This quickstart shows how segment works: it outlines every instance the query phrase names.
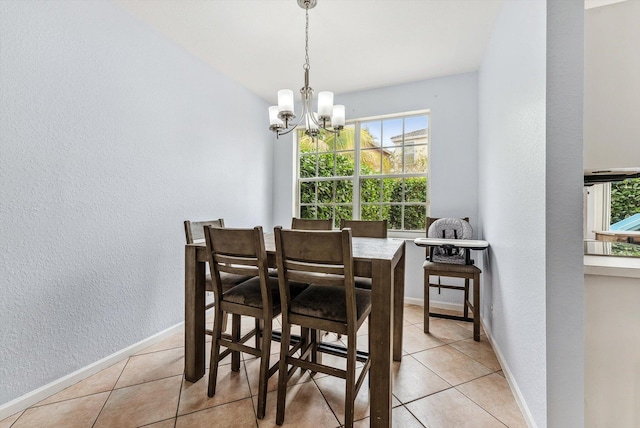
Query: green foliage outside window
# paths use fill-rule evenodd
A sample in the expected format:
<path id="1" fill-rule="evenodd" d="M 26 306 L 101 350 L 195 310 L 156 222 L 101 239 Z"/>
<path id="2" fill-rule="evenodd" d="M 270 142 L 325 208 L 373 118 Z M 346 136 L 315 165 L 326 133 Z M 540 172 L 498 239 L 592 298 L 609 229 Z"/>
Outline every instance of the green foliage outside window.
<path id="1" fill-rule="evenodd" d="M 426 178 L 419 178 L 406 178 L 404 181 L 404 187 L 395 185 L 392 191 L 392 200 L 395 200 L 402 195 L 403 189 L 405 193 L 405 202 L 421 202 L 426 200 Z M 404 230 L 425 230 L 426 224 L 426 211 L 423 203 L 419 204 L 411 205 L 404 205 Z M 401 205 L 391 205 L 389 220 L 391 229 L 398 229 L 402 228 L 401 219 L 403 218 Z"/>
<path id="2" fill-rule="evenodd" d="M 611 242 L 611 254 L 617 256 L 623 256 L 640 257 L 640 246 L 632 244 L 615 242 Z"/>
<path id="3" fill-rule="evenodd" d="M 619 182 L 611 183 L 611 224 L 613 224 L 640 212 L 640 178 L 636 178 L 634 179 L 629 179 Z"/>

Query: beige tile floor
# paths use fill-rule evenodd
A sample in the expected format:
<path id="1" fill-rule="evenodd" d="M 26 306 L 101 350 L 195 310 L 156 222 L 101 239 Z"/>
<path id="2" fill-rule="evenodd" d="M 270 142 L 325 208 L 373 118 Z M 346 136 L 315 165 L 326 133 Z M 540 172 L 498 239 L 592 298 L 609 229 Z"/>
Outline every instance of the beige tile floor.
<path id="1" fill-rule="evenodd" d="M 0 428 L 39 427 L 150 427 L 161 428 L 210 426 L 215 427 L 275 427 L 275 413 L 277 374 L 269 380 L 266 417 L 261 420 L 255 418 L 258 360 L 244 353 L 240 372 L 231 372 L 228 357 L 220 369 L 216 396 L 207 398 L 207 375 L 194 384 L 182 379 L 184 334 L 177 333 L 163 341 L 80 382 L 0 422 Z M 527 427 L 486 336 L 482 334 L 480 342 L 473 342 L 471 323 L 431 318 L 431 333 L 423 334 L 422 306 L 406 305 L 404 318 L 403 363 L 394 363 L 393 427 L 432 427 L 436 428 L 463 427 Z M 313 377 L 306 373 L 292 377 L 288 388 L 285 426 L 300 427 L 340 427 L 344 422 L 344 380 L 317 374 Z M 368 391 L 365 383 L 357 398 L 355 411 L 356 427 L 367 427 L 369 423 Z M 342 359 L 325 355 L 323 362 L 338 365 L 343 363 Z M 366 348 L 366 334 L 358 337 L 359 348 Z M 272 360 L 277 358 L 278 344 L 274 342 Z M 252 322 L 248 319 L 242 324 L 251 329 Z M 338 340 L 335 335 L 327 335 L 326 340 Z"/>

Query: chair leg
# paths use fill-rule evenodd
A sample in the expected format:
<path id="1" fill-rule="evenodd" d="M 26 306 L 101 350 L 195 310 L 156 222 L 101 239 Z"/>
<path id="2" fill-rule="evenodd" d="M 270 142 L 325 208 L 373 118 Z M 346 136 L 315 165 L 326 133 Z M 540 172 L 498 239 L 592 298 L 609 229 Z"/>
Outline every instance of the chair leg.
<path id="1" fill-rule="evenodd" d="M 464 318 L 468 318 L 468 313 L 469 305 L 468 307 L 469 295 L 469 278 L 465 278 L 464 293 L 464 308 L 463 310 Z"/>
<path id="2" fill-rule="evenodd" d="M 302 355 L 303 349 L 306 349 L 313 339 L 311 331 L 309 328 L 301 327 L 300 341 L 303 345 L 301 346 L 300 355 Z M 313 352 L 310 352 L 307 358 L 308 361 L 312 361 L 313 357 Z M 303 368 L 300 368 L 300 375 L 302 376 L 307 370 Z"/>
<path id="3" fill-rule="evenodd" d="M 217 306 L 214 309 L 215 313 L 214 320 L 214 327 L 212 337 L 212 341 L 208 387 L 208 396 L 212 398 L 215 394 L 220 351 L 220 341 L 222 333 L 222 313 Z"/>
<path id="4" fill-rule="evenodd" d="M 355 371 L 356 367 L 356 338 L 355 334 L 348 334 L 347 357 L 346 383 L 345 404 L 345 428 L 352 428 L 354 421 L 354 413 L 355 391 L 356 375 Z"/>
<path id="5" fill-rule="evenodd" d="M 240 340 L 241 318 L 240 314 L 232 314 L 232 342 L 239 342 Z M 232 371 L 237 372 L 240 370 L 240 351 L 232 351 Z"/>
<path id="6" fill-rule="evenodd" d="M 311 358 L 311 362 L 316 363 L 321 363 L 321 353 L 318 352 L 319 343 L 321 339 L 322 333 L 320 330 L 312 329 L 310 332 L 310 343 L 312 343 Z M 316 372 L 311 372 L 312 377 Z"/>
<path id="7" fill-rule="evenodd" d="M 279 364 L 278 379 L 277 405 L 276 420 L 276 425 L 282 425 L 284 421 L 286 397 L 286 390 L 288 374 L 287 372 L 288 367 L 286 360 L 289 353 L 289 346 L 291 330 L 290 324 L 282 322 L 281 347 Z"/>
<path id="8" fill-rule="evenodd" d="M 480 274 L 474 274 L 473 283 L 473 313 L 474 335 L 474 341 L 480 341 Z"/>
<path id="9" fill-rule="evenodd" d="M 424 318 L 423 327 L 424 333 L 429 333 L 429 323 L 430 301 L 430 276 L 428 271 L 425 271 L 424 276 Z"/>
<path id="10" fill-rule="evenodd" d="M 267 384 L 268 385 L 270 361 L 269 356 L 272 334 L 272 323 L 265 320 L 257 320 L 256 326 L 263 324 L 262 335 L 260 369 L 258 393 L 258 398 L 257 415 L 258 419 L 264 419 L 266 408 Z"/>
<path id="11" fill-rule="evenodd" d="M 262 334 L 264 326 L 265 325 L 263 320 L 256 318 L 255 321 L 255 332 L 256 330 L 255 339 L 255 346 L 257 350 L 261 350 L 262 338 Z"/>

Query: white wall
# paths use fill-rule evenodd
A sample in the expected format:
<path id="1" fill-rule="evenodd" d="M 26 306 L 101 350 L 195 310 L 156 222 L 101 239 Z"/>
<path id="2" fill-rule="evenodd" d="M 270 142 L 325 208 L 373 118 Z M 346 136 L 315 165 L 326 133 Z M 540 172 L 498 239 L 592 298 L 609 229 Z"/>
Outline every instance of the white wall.
<path id="1" fill-rule="evenodd" d="M 583 426 L 584 417 L 584 379 L 582 245 L 582 195 L 583 13 L 584 3 L 580 0 L 557 2 L 525 2 L 510 0 L 504 4 L 479 74 L 480 146 L 479 212 L 484 236 L 491 244 L 490 267 L 485 270 L 485 294 L 493 306 L 482 311 L 485 321 L 505 364 L 505 369 L 531 423 L 541 427 Z"/>
<path id="2" fill-rule="evenodd" d="M 57 1 L 0 1 L 0 285 L 1 289 L 0 310 L 0 404 L 11 400 L 152 335 L 183 320 L 184 219 L 224 217 L 230 226 L 271 225 L 272 141 L 266 126 L 266 103 L 212 69 L 109 2 Z"/>
<path id="3" fill-rule="evenodd" d="M 545 52 L 545 3 L 506 0 L 498 18 L 479 73 L 479 215 L 484 238 L 490 242 L 484 273 L 484 305 L 481 312 L 486 326 L 506 363 L 505 372 L 510 375 L 525 402 L 525 415 L 539 426 L 545 426 L 546 415 L 545 270 Z"/>
<path id="4" fill-rule="evenodd" d="M 433 217 L 454 217 L 469 216 L 475 231 L 477 224 L 478 131 L 477 73 L 468 73 L 460 75 L 451 76 L 384 88 L 338 95 L 335 102 L 346 106 L 347 119 L 360 118 L 425 109 L 430 109 L 431 145 L 430 212 Z M 274 196 L 274 220 L 276 224 L 290 225 L 293 208 L 294 184 L 292 179 L 295 162 L 292 137 L 288 136 L 276 140 L 274 152 L 274 188 L 278 190 Z M 423 273 L 424 249 L 416 247 L 410 240 L 407 245 L 405 292 L 406 297 L 423 300 Z M 432 290 L 434 300 L 447 300 L 448 293 L 444 298 Z M 459 293 L 452 296 L 459 302 L 463 301 Z"/>
<path id="5" fill-rule="evenodd" d="M 640 2 L 632 0 L 600 7 L 591 8 L 585 11 L 585 116 L 584 169 L 593 169 L 619 167 L 640 167 L 640 122 L 636 119 L 640 108 L 640 50 L 637 45 L 640 38 Z"/>

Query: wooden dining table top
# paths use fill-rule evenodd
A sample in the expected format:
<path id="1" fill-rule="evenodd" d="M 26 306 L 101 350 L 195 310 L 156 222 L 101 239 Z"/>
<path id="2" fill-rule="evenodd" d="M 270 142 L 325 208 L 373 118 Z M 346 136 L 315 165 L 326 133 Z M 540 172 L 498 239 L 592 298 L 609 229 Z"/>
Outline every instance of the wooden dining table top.
<path id="1" fill-rule="evenodd" d="M 354 259 L 370 260 L 373 259 L 392 259 L 397 253 L 399 249 L 404 243 L 405 240 L 401 238 L 382 238 L 352 237 L 352 249 Z M 276 250 L 275 243 L 275 235 L 271 232 L 264 234 L 265 249 L 268 255 L 275 254 Z M 205 247 L 205 240 L 198 240 L 191 244 L 185 244 L 188 246 Z M 202 262 L 207 260 L 198 260 Z"/>

